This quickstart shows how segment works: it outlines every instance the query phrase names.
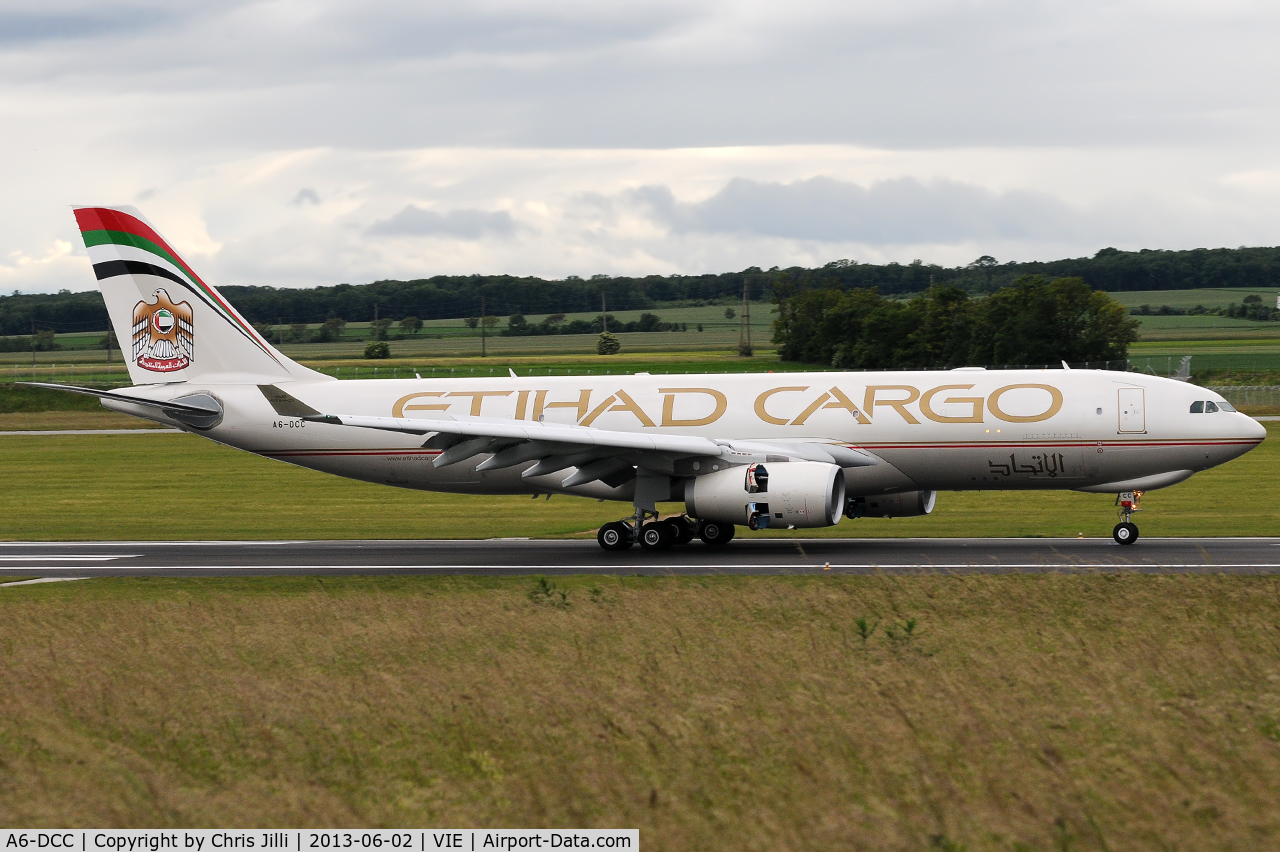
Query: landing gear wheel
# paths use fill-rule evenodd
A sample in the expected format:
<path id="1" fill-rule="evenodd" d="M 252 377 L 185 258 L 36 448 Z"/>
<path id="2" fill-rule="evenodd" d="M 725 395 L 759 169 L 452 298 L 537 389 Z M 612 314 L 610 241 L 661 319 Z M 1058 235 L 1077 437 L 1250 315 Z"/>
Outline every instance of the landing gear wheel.
<path id="1" fill-rule="evenodd" d="M 665 522 L 670 526 L 673 536 L 673 543 L 681 545 L 690 543 L 697 536 L 697 526 L 692 520 L 683 516 L 668 518 Z"/>
<path id="2" fill-rule="evenodd" d="M 633 543 L 631 531 L 627 525 L 621 522 L 615 522 L 604 525 L 598 530 L 597 541 L 604 550 L 613 552 L 629 549 Z"/>
<path id="3" fill-rule="evenodd" d="M 1113 531 L 1113 538 L 1118 544 L 1125 545 L 1130 545 L 1136 542 L 1139 536 L 1139 531 L 1137 526 L 1130 522 L 1123 522 L 1116 525 Z"/>
<path id="4" fill-rule="evenodd" d="M 734 525 L 715 521 L 704 521 L 699 523 L 697 533 L 698 537 L 707 545 L 718 546 L 726 545 L 734 536 L 735 529 Z"/>
<path id="5" fill-rule="evenodd" d="M 671 547 L 675 540 L 671 525 L 664 521 L 656 521 L 644 525 L 639 536 L 641 546 L 647 550 L 664 550 Z"/>

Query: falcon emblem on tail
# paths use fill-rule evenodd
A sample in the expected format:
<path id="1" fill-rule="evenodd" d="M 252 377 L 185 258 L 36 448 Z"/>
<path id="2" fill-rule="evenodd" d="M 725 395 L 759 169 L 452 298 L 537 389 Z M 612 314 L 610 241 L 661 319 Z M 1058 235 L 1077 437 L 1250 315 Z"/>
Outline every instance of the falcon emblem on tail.
<path id="1" fill-rule="evenodd" d="M 133 358 L 138 366 L 149 371 L 166 373 L 184 369 L 190 365 L 194 357 L 193 310 L 188 302 L 174 303 L 164 288 L 155 290 L 155 302 L 139 301 L 134 309 L 132 330 Z"/>

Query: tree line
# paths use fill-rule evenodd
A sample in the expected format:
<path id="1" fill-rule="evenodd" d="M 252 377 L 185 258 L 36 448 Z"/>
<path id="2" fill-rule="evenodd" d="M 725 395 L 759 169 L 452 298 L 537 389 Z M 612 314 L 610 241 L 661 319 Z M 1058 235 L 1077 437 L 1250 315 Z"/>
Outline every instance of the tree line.
<path id="1" fill-rule="evenodd" d="M 951 284 L 935 284 L 921 295 L 907 299 L 887 298 L 872 288 L 803 288 L 780 298 L 774 337 L 781 359 L 848 369 L 942 369 L 963 366 L 1033 365 L 1124 360 L 1130 343 L 1137 339 L 1138 320 L 1130 319 L 1124 306 L 1078 277 L 1053 279 L 1036 275 L 1024 276 L 986 296 L 978 298 Z"/>
<path id="2" fill-rule="evenodd" d="M 1122 251 L 1106 247 L 1091 257 L 1042 262 L 1002 263 L 986 255 L 964 266 L 946 267 L 915 261 L 909 264 L 864 264 L 842 259 L 816 268 L 761 269 L 757 267 L 719 274 L 627 277 L 597 275 L 586 279 L 574 276 L 554 280 L 504 275 L 437 276 L 406 281 L 386 280 L 360 285 L 344 284 L 306 289 L 227 285 L 220 288 L 241 313 L 254 324 L 278 326 L 314 325 L 337 317 L 353 323 L 385 318 L 460 319 L 467 317 L 591 313 L 607 310 L 644 310 L 668 303 L 705 303 L 741 299 L 745 287 L 751 299 L 769 299 L 802 289 L 874 289 L 885 295 L 917 294 L 942 283 L 972 294 L 991 294 L 1027 275 L 1081 279 L 1094 289 L 1111 291 L 1280 286 L 1280 247 L 1262 248 Z M 33 329 L 62 332 L 106 330 L 108 317 L 98 291 L 0 296 L 0 335 L 30 335 Z"/>
<path id="3" fill-rule="evenodd" d="M 551 314 L 538 323 L 530 323 L 523 314 L 517 313 L 510 316 L 506 327 L 499 332 L 505 336 L 538 336 L 564 334 L 599 334 L 605 331 L 616 332 L 643 332 L 688 331 L 688 323 L 663 321 L 657 314 L 645 312 L 635 321 L 619 321 L 613 314 L 597 315 L 589 319 L 566 320 L 564 313 Z M 473 317 L 467 319 L 467 324 L 474 328 Z M 697 324 L 697 331 L 703 330 L 701 324 Z"/>

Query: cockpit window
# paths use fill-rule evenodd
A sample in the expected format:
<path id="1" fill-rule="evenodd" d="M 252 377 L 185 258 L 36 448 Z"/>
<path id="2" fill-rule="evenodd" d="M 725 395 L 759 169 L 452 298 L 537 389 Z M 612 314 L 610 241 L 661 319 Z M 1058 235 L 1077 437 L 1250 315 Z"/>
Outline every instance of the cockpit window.
<path id="1" fill-rule="evenodd" d="M 1205 401 L 1205 413 L 1216 413 L 1218 410 L 1218 406 L 1212 401 Z"/>
<path id="2" fill-rule="evenodd" d="M 1236 412 L 1236 410 L 1229 402 L 1224 401 L 1216 403 L 1220 410 L 1228 412 Z"/>
<path id="3" fill-rule="evenodd" d="M 1204 413 L 1204 401 L 1196 401 L 1191 404 L 1190 409 L 1190 413 Z"/>

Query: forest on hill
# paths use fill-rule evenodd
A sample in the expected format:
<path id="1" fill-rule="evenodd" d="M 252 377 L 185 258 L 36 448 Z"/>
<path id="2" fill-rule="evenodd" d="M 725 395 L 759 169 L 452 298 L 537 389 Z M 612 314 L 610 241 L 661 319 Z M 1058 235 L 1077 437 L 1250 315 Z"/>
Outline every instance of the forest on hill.
<path id="1" fill-rule="evenodd" d="M 497 316 L 598 312 L 603 298 L 608 310 L 647 309 L 669 303 L 693 303 L 740 299 L 745 285 L 752 299 L 784 298 L 807 289 L 871 289 L 890 296 L 924 293 L 932 284 L 946 284 L 973 296 L 993 293 L 1027 275 L 1080 279 L 1094 290 L 1110 291 L 1280 286 L 1280 247 L 1243 248 L 1181 251 L 1102 249 L 1091 257 L 1042 262 L 1002 263 L 987 255 L 959 268 L 915 263 L 864 264 L 842 259 L 817 268 L 759 269 L 717 274 L 628 277 L 595 276 L 554 279 L 500 275 L 441 276 L 405 281 L 391 280 L 303 289 L 226 285 L 219 288 L 243 315 L 253 323 L 266 325 L 316 323 L 335 318 L 365 323 L 378 318 L 462 319 L 483 314 Z M 95 291 L 0 296 L 0 335 L 29 335 L 34 330 L 61 332 L 106 330 L 108 320 L 100 294 Z"/>

